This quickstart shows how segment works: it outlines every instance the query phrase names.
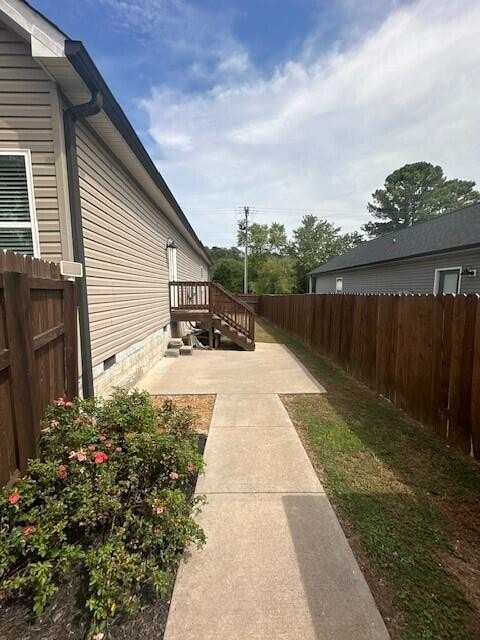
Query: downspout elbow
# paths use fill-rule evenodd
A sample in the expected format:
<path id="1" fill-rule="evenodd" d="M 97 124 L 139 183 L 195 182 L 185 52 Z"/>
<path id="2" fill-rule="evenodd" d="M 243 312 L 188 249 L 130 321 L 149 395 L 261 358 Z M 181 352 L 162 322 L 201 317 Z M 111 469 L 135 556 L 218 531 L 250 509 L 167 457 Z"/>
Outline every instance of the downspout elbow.
<path id="1" fill-rule="evenodd" d="M 97 90 L 93 90 L 92 93 L 91 98 L 88 102 L 78 105 L 73 105 L 64 112 L 64 118 L 68 118 L 75 122 L 81 118 L 86 118 L 97 114 L 103 109 L 103 95 Z"/>

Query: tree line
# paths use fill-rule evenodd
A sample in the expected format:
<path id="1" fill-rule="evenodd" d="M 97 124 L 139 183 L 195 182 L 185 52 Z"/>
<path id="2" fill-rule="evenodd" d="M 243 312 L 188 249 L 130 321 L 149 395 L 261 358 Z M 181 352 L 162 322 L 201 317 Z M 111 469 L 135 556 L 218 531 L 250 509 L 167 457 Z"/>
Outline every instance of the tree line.
<path id="1" fill-rule="evenodd" d="M 321 264 L 369 239 L 413 225 L 423 220 L 473 204 L 480 201 L 480 193 L 476 190 L 474 181 L 446 178 L 441 167 L 425 162 L 407 164 L 388 175 L 382 188 L 375 190 L 367 207 L 373 219 L 362 226 L 362 232 L 343 233 L 341 229 L 325 219 L 309 214 L 304 216 L 300 224 L 288 239 L 284 224 L 276 222 L 269 224 L 252 223 L 248 230 L 249 262 L 249 291 L 257 293 L 304 293 L 308 288 L 308 273 Z M 233 292 L 243 292 L 243 251 L 238 248 L 245 246 L 245 228 L 240 224 L 237 233 L 237 245 L 229 248 L 210 247 L 213 263 L 210 275 L 212 280 L 220 283 Z"/>

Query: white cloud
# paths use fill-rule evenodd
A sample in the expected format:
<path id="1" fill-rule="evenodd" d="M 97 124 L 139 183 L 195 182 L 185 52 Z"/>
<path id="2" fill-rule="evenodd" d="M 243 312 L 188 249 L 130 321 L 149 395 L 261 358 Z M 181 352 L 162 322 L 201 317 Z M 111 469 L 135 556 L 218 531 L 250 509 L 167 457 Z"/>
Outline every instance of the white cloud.
<path id="1" fill-rule="evenodd" d="M 278 210 L 279 214 L 257 216 L 257 220 L 280 219 L 292 229 L 302 217 L 280 216 L 284 209 L 307 209 L 338 212 L 327 216 L 348 230 L 359 227 L 368 217 L 364 209 L 372 191 L 382 184 L 387 174 L 404 163 L 425 160 L 441 164 L 449 177 L 480 180 L 480 138 L 478 134 L 478 115 L 480 104 L 480 48 L 477 43 L 480 24 L 480 3 L 476 0 L 454 3 L 449 0 L 422 0 L 391 13 L 380 26 L 349 48 L 336 46 L 321 55 L 287 62 L 268 77 L 262 77 L 246 63 L 241 80 L 221 80 L 210 90 L 196 95 L 156 87 L 142 103 L 150 121 L 150 132 L 158 147 L 159 167 L 188 214 L 205 208 L 228 209 L 245 203 Z M 205 243 L 233 244 L 235 217 L 203 214 L 189 217 Z"/>
<path id="2" fill-rule="evenodd" d="M 249 70 L 250 64 L 248 53 L 244 51 L 240 51 L 222 59 L 218 64 L 217 69 L 220 73 L 233 74 L 241 74 Z"/>

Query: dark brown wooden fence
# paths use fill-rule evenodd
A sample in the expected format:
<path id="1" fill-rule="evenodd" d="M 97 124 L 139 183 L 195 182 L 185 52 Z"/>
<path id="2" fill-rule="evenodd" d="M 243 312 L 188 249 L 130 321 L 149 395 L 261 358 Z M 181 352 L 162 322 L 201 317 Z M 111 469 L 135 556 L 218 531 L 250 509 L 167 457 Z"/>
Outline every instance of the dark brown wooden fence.
<path id="1" fill-rule="evenodd" d="M 253 309 L 255 313 L 259 313 L 259 305 L 261 296 L 254 294 L 235 294 L 241 301 L 249 305 Z"/>
<path id="2" fill-rule="evenodd" d="M 58 265 L 8 252 L 0 252 L 0 484 L 8 483 L 24 470 L 27 460 L 38 453 L 39 423 L 47 405 L 56 398 L 65 395 L 71 398 L 77 395 L 78 383 L 77 328 L 74 282 L 61 279 Z"/>
<path id="3" fill-rule="evenodd" d="M 437 433 L 449 442 L 480 459 L 480 297 L 476 295 L 361 295 L 307 294 L 305 295 L 261 296 L 260 314 L 273 323 L 317 350 L 332 358 L 345 369 Z"/>

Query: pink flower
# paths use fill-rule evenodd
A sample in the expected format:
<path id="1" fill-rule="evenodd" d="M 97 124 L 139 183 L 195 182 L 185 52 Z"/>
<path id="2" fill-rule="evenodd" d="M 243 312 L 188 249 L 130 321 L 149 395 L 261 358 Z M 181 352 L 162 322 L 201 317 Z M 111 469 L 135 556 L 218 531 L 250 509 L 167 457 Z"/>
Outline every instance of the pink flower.
<path id="1" fill-rule="evenodd" d="M 87 460 L 87 456 L 84 452 L 80 450 L 81 451 L 71 451 L 69 455 L 70 460 L 71 459 L 75 459 L 80 462 L 84 462 Z"/>
<path id="2" fill-rule="evenodd" d="M 36 528 L 32 525 L 30 524 L 23 529 L 22 534 L 23 536 L 27 536 L 34 532 Z"/>
<path id="3" fill-rule="evenodd" d="M 92 640 L 103 640 L 104 638 L 104 634 L 103 632 L 99 632 L 93 636 Z"/>
<path id="4" fill-rule="evenodd" d="M 8 500 L 9 504 L 14 505 L 20 500 L 21 496 L 18 492 L 13 492 L 8 496 Z"/>
<path id="5" fill-rule="evenodd" d="M 97 446 L 98 445 L 92 444 L 91 445 L 87 445 L 89 446 L 87 447 L 89 451 L 95 451 Z"/>
<path id="6" fill-rule="evenodd" d="M 60 464 L 57 469 L 57 474 L 58 478 L 63 480 L 67 478 L 68 476 L 68 471 L 66 465 Z"/>
<path id="7" fill-rule="evenodd" d="M 69 408 L 73 407 L 74 405 L 74 403 L 70 401 L 68 401 L 63 397 L 59 397 L 56 401 L 55 399 L 55 404 L 60 407 Z"/>
<path id="8" fill-rule="evenodd" d="M 117 453 L 121 453 L 122 452 L 122 448 L 118 446 L 118 447 L 115 448 L 115 450 Z"/>
<path id="9" fill-rule="evenodd" d="M 97 464 L 100 464 L 108 460 L 108 455 L 104 452 L 100 451 L 96 453 L 95 453 L 93 457 L 93 461 Z"/>
<path id="10" fill-rule="evenodd" d="M 102 434 L 102 435 L 99 436 L 99 439 L 103 442 L 105 442 L 107 440 L 106 436 Z"/>
<path id="11" fill-rule="evenodd" d="M 187 470 L 190 474 L 194 469 L 194 467 L 192 463 L 188 463 L 187 466 Z"/>
<path id="12" fill-rule="evenodd" d="M 175 480 L 179 478 L 179 474 L 177 472 L 173 471 L 169 473 L 169 475 L 170 479 Z"/>

